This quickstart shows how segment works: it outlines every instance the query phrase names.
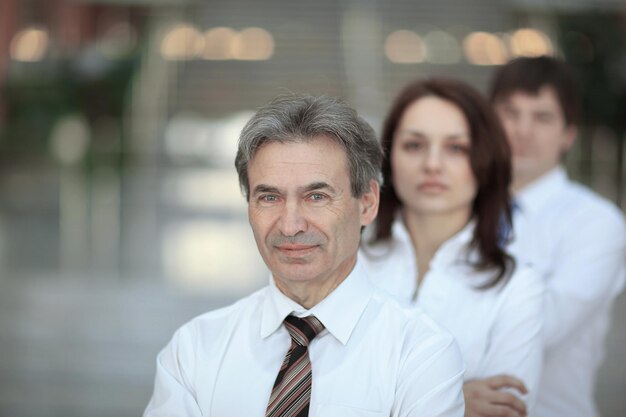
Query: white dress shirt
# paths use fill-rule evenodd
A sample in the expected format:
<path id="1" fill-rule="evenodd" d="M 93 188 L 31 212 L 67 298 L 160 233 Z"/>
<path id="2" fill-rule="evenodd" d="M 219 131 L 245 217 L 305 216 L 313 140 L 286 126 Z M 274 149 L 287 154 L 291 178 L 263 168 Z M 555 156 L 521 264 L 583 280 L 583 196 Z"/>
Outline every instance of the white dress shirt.
<path id="1" fill-rule="evenodd" d="M 536 273 L 526 266 L 518 264 L 515 271 L 508 280 L 488 289 L 482 290 L 475 288 L 488 280 L 493 274 L 476 272 L 468 263 L 466 259 L 475 260 L 476 252 L 467 253 L 474 228 L 473 221 L 456 235 L 445 242 L 437 251 L 419 288 L 417 286 L 418 267 L 411 238 L 402 220 L 397 219 L 392 226 L 392 238 L 388 241 L 365 247 L 361 254 L 365 265 L 374 283 L 404 303 L 420 305 L 436 322 L 448 329 L 458 342 L 466 365 L 465 380 L 480 379 L 500 374 L 508 374 L 521 378 L 529 391 L 529 395 L 524 399 L 530 408 L 536 398 L 542 359 L 542 347 L 541 335 L 544 284 Z"/>
<path id="2" fill-rule="evenodd" d="M 404 308 L 371 285 L 359 262 L 350 275 L 326 298 L 308 311 L 281 293 L 274 283 L 228 307 L 201 315 L 179 329 L 158 357 L 154 392 L 143 417 L 187 416 L 242 417 L 264 416 L 274 381 L 291 342 L 289 335 L 283 324 L 284 317 L 292 313 L 301 317 L 314 314 L 326 327 L 311 343 L 308 349 L 312 366 L 312 390 L 309 417 L 388 416 L 463 416 L 462 376 L 463 372 L 462 358 L 453 338 L 422 313 Z"/>
<path id="3" fill-rule="evenodd" d="M 626 243 L 626 228 L 622 214 L 609 202 L 582 186 L 569 181 L 564 170 L 560 166 L 523 189 L 516 196 L 519 209 L 514 219 L 514 230 L 522 244 L 517 249 L 520 255 L 529 258 L 546 284 L 545 315 L 544 331 L 546 350 L 536 414 L 541 417 L 589 417 L 597 415 L 593 397 L 596 372 L 603 358 L 605 336 L 610 323 L 610 311 L 612 303 L 624 286 Z"/>

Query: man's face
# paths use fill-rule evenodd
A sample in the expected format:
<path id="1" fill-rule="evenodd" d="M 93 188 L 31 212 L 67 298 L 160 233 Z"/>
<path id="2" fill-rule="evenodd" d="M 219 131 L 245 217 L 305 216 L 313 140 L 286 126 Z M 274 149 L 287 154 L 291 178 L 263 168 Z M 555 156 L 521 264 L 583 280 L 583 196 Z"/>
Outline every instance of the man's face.
<path id="1" fill-rule="evenodd" d="M 502 122 L 512 149 L 513 163 L 514 188 L 520 188 L 540 177 L 558 165 L 562 154 L 572 145 L 576 134 L 575 127 L 567 125 L 555 91 L 552 87 L 545 86 L 536 94 L 531 94 L 521 91 L 517 91 L 506 97 L 499 99 L 495 102 L 495 108 Z"/>
<path id="2" fill-rule="evenodd" d="M 376 215 L 378 203 L 378 184 L 372 180 L 372 189 L 359 198 L 352 197 L 347 157 L 343 148 L 330 138 L 319 136 L 307 142 L 297 143 L 269 143 L 262 146 L 249 163 L 248 170 L 250 193 L 248 208 L 249 219 L 259 251 L 279 286 L 299 285 L 303 283 L 322 285 L 327 282 L 339 283 L 348 275 L 354 265 L 359 244 L 361 227 L 370 223 Z"/>

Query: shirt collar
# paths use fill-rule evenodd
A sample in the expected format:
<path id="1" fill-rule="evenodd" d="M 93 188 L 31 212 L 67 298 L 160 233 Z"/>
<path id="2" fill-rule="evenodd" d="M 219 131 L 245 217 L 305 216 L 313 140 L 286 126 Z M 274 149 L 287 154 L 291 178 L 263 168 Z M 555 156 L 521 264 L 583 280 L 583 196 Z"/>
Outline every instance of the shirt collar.
<path id="1" fill-rule="evenodd" d="M 514 197 L 522 212 L 528 212 L 532 213 L 541 209 L 557 191 L 563 187 L 567 183 L 568 179 L 567 175 L 563 167 L 558 166 L 553 169 L 541 177 L 520 190 Z"/>
<path id="2" fill-rule="evenodd" d="M 412 241 L 410 235 L 406 226 L 399 212 L 395 215 L 395 219 L 392 225 L 392 235 L 391 235 L 393 239 L 401 241 L 403 243 L 410 243 L 412 248 Z"/>
<path id="3" fill-rule="evenodd" d="M 348 341 L 352 332 L 356 326 L 372 295 L 372 286 L 366 276 L 362 264 L 358 260 L 352 271 L 338 287 L 319 303 L 308 310 L 286 296 L 277 288 L 272 278 L 263 303 L 261 322 L 261 337 L 266 338 L 277 330 L 281 325 L 286 316 L 292 313 L 297 316 L 302 317 L 312 314 L 323 323 L 328 332 L 345 345 Z"/>
<path id="4" fill-rule="evenodd" d="M 458 232 L 453 236 L 444 242 L 437 251 L 431 262 L 431 265 L 450 262 L 456 260 L 461 252 L 460 249 L 467 246 L 471 241 L 473 237 L 476 221 L 472 219 Z M 408 229 L 405 224 L 400 215 L 397 215 L 392 227 L 392 237 L 402 242 L 404 247 L 412 248 L 409 256 L 414 256 L 412 251 L 413 246 Z"/>

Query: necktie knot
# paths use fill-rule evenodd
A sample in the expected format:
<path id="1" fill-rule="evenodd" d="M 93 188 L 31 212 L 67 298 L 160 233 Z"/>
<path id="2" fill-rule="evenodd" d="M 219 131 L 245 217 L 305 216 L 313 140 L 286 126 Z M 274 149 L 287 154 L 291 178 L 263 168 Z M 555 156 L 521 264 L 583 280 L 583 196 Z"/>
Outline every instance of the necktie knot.
<path id="1" fill-rule="evenodd" d="M 301 346 L 307 347 L 312 340 L 324 329 L 324 325 L 313 315 L 302 318 L 300 318 L 290 315 L 285 318 L 284 323 L 293 341 L 297 344 Z"/>

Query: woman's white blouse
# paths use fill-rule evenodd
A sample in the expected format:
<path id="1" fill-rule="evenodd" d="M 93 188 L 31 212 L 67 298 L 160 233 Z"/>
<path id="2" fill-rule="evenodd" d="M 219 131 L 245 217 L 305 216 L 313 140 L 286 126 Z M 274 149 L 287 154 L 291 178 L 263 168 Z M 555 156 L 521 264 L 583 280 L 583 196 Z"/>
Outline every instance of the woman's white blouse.
<path id="1" fill-rule="evenodd" d="M 397 219 L 392 228 L 392 238 L 388 241 L 364 247 L 360 254 L 372 282 L 395 297 L 402 303 L 419 305 L 436 321 L 450 331 L 459 344 L 466 367 L 465 380 L 479 379 L 501 374 L 513 375 L 523 380 L 529 391 L 527 405 L 533 405 L 541 370 L 542 354 L 541 330 L 544 287 L 542 281 L 534 271 L 518 262 L 515 271 L 508 280 L 486 290 L 476 288 L 490 279 L 490 274 L 476 272 L 468 262 L 477 253 L 468 251 L 474 228 L 473 222 L 442 245 L 433 258 L 421 285 L 417 288 L 418 267 L 411 239 L 402 221 Z"/>

